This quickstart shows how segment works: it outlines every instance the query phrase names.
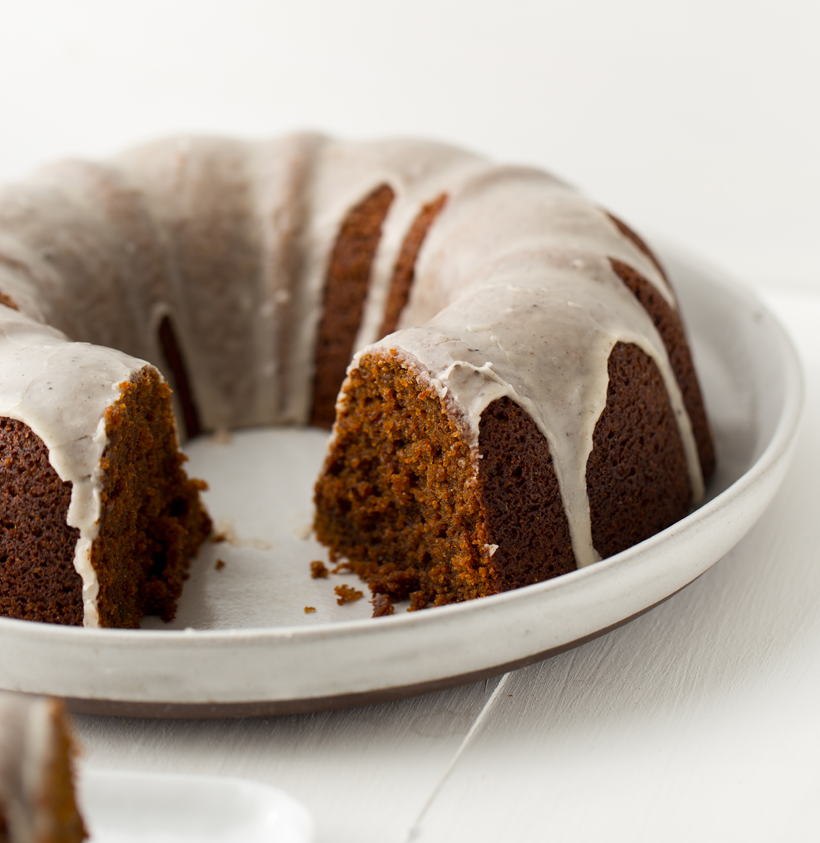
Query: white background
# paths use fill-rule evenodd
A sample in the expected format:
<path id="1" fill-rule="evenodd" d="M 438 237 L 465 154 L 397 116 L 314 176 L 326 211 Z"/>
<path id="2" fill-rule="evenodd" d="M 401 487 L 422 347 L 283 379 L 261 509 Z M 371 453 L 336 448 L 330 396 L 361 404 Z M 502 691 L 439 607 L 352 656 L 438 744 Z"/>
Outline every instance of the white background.
<path id="1" fill-rule="evenodd" d="M 472 0 L 214 0 L 117 2 L 113 0 L 0 0 L 0 178 L 17 177 L 39 163 L 64 154 L 101 155 L 155 134 L 197 130 L 257 137 L 308 127 L 353 138 L 403 134 L 426 136 L 466 145 L 502 161 L 540 164 L 567 178 L 638 227 L 663 233 L 756 284 L 817 285 L 815 243 L 820 226 L 820 117 L 818 111 L 820 4 L 813 0 L 690 0 L 686 3 L 645 0 L 510 0 L 494 4 Z"/>

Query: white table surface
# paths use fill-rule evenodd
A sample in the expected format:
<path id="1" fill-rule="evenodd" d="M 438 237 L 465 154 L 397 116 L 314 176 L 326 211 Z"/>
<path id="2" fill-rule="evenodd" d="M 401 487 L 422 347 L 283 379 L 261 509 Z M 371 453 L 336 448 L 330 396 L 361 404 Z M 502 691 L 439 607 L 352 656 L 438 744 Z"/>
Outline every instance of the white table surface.
<path id="1" fill-rule="evenodd" d="M 568 841 L 810 840 L 820 832 L 815 796 L 820 778 L 820 732 L 815 725 L 820 699 L 820 553 L 814 533 L 820 448 L 813 433 L 820 422 L 820 295 L 800 292 L 767 296 L 799 344 L 807 372 L 807 413 L 798 454 L 782 489 L 761 521 L 729 555 L 687 588 L 629 625 L 548 661 L 477 684 L 407 700 L 351 710 L 263 719 L 203 721 L 140 720 L 83 716 L 76 719 L 85 767 L 92 769 L 190 772 L 246 777 L 280 787 L 304 802 L 318 823 L 318 841 L 429 841 L 522 839 Z"/>
<path id="2" fill-rule="evenodd" d="M 301 716 L 231 721 L 156 721 L 77 717 L 83 769 L 212 773 L 244 777 L 278 786 L 302 800 L 318 821 L 318 843 L 469 840 L 640 841 L 810 840 L 820 838 L 820 819 L 811 797 L 820 784 L 820 556 L 815 531 L 820 448 L 812 433 L 820 424 L 820 275 L 816 258 L 820 213 L 820 119 L 817 108 L 819 4 L 812 0 L 695 0 L 681 5 L 644 0 L 557 2 L 514 0 L 494 6 L 459 0 L 345 0 L 230 0 L 107 2 L 100 0 L 0 2 L 0 179 L 13 178 L 62 153 L 97 156 L 153 135 L 192 130 L 260 136 L 309 126 L 351 137 L 398 134 L 434 136 L 470 146 L 502 160 L 541 164 L 566 176 L 640 228 L 654 229 L 756 286 L 791 331 L 804 357 L 807 379 L 807 412 L 797 459 L 773 505 L 744 541 L 697 582 L 630 625 L 549 661 L 479 684 L 389 704 Z"/>

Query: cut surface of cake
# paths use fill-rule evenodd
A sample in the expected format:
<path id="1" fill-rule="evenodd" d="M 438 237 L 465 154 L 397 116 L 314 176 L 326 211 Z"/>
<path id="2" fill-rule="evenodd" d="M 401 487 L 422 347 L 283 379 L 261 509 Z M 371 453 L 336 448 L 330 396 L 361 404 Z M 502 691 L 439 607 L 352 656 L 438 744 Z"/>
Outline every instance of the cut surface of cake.
<path id="1" fill-rule="evenodd" d="M 72 739 L 61 702 L 54 699 L 4 692 L 0 692 L 0 839 L 6 843 L 78 843 L 88 837 L 75 800 Z"/>
<path id="2" fill-rule="evenodd" d="M 472 153 L 428 141 L 344 142 L 305 132 L 262 143 L 190 136 L 147 143 L 106 162 L 61 161 L 0 192 L 0 362 L 8 376 L 0 384 L 0 554 L 0 613 L 12 617 L 96 626 L 137 626 L 143 613 L 172 617 L 189 560 L 211 529 L 196 482 L 184 475 L 171 408 L 172 401 L 182 437 L 262 425 L 333 425 L 327 461 L 316 487 L 316 536 L 388 602 L 409 598 L 414 608 L 487 595 L 550 578 L 621 551 L 681 519 L 700 498 L 715 461 L 710 434 L 674 294 L 654 255 L 634 232 L 560 181 L 533 168 L 498 166 Z"/>

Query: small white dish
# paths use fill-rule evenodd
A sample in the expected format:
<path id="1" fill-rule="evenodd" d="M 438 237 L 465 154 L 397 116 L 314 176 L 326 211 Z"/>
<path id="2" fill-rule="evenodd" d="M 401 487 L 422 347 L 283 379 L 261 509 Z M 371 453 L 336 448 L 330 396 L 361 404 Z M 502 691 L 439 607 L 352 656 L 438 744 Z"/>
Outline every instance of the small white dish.
<path id="1" fill-rule="evenodd" d="M 314 839 L 314 823 L 306 808 L 281 790 L 250 780 L 190 775 L 137 773 L 88 770 L 79 779 L 79 802 L 90 836 L 90 843 L 244 843 L 311 843 Z"/>
<path id="2" fill-rule="evenodd" d="M 718 469 L 704 506 L 660 534 L 603 562 L 549 581 L 488 598 L 371 620 L 368 600 L 336 606 L 334 584 L 362 585 L 354 578 L 310 579 L 309 561 L 326 558 L 326 551 L 308 537 L 311 515 L 311 489 L 324 451 L 324 435 L 314 430 L 279 429 L 235 433 L 228 444 L 199 440 L 190 447 L 192 472 L 210 481 L 208 507 L 230 540 L 205 546 L 197 559 L 173 625 L 149 619 L 142 630 L 95 630 L 0 619 L 0 688 L 70 697 L 74 710 L 125 715 L 202 717 L 297 712 L 386 700 L 474 680 L 529 663 L 575 646 L 644 612 L 697 578 L 734 546 L 759 518 L 783 479 L 792 454 L 802 405 L 802 376 L 794 347 L 776 320 L 750 292 L 694 259 L 666 249 L 662 254 L 682 305 L 716 438 Z"/>

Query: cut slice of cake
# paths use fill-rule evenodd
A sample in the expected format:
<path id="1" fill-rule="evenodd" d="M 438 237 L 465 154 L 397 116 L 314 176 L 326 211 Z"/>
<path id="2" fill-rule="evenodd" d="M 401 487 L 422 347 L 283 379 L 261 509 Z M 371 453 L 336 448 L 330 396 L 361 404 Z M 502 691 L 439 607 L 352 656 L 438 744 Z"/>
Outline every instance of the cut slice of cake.
<path id="1" fill-rule="evenodd" d="M 88 836 L 75 799 L 73 763 L 73 743 L 62 703 L 55 699 L 4 692 L 0 692 L 0 840 L 4 843 L 78 843 Z"/>

